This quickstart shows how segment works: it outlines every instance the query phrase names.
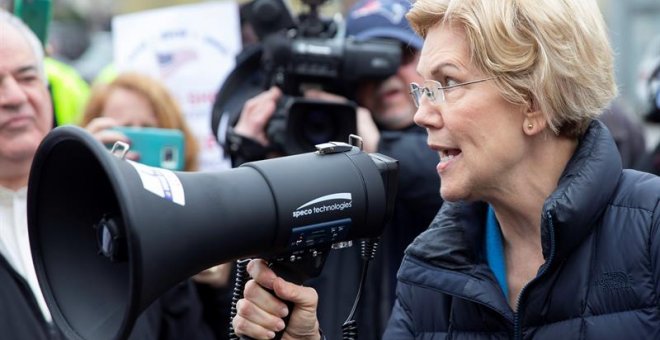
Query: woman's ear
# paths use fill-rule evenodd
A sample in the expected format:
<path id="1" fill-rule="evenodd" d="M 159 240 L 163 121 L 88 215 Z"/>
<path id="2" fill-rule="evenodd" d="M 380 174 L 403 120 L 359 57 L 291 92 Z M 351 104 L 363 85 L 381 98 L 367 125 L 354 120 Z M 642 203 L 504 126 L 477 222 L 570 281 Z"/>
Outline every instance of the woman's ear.
<path id="1" fill-rule="evenodd" d="M 539 113 L 534 115 L 527 115 L 523 121 L 523 127 L 524 133 L 531 136 L 543 131 L 547 126 L 547 122 L 543 114 Z"/>
<path id="2" fill-rule="evenodd" d="M 523 121 L 523 130 L 526 135 L 532 136 L 536 134 L 545 130 L 547 126 L 547 121 L 545 116 L 533 101 L 530 106 L 525 113 L 524 112 L 525 117 Z"/>

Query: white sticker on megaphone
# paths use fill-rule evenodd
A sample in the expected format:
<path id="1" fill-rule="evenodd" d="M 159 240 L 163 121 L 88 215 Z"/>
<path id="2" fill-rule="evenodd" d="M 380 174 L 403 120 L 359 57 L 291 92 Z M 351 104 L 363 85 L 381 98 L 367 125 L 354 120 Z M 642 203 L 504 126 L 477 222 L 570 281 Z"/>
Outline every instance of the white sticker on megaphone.
<path id="1" fill-rule="evenodd" d="M 160 168 L 147 166 L 133 161 L 127 160 L 137 171 L 140 178 L 145 189 L 165 199 L 185 207 L 185 196 L 182 184 L 177 176 L 172 171 Z"/>

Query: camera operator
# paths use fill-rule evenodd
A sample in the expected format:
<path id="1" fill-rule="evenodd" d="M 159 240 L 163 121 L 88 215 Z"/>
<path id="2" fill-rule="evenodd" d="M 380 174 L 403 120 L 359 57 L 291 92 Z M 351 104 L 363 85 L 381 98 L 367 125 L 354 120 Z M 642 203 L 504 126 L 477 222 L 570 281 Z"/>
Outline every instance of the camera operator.
<path id="1" fill-rule="evenodd" d="M 357 132 L 363 139 L 363 149 L 368 152 L 378 152 L 399 160 L 400 172 L 396 208 L 390 224 L 386 227 L 368 276 L 358 320 L 365 320 L 359 329 L 360 339 L 379 339 L 386 324 L 393 304 L 397 270 L 402 258 L 405 247 L 428 226 L 442 204 L 438 191 L 439 179 L 435 171 L 439 156 L 426 146 L 427 135 L 424 129 L 414 124 L 413 117 L 416 108 L 408 92 L 408 83 L 423 81 L 415 70 L 422 44 L 421 39 L 412 31 L 404 16 L 410 5 L 408 1 L 386 0 L 367 0 L 356 3 L 349 11 L 346 23 L 347 35 L 359 41 L 374 39 L 391 39 L 400 43 L 402 51 L 400 64 L 396 73 L 383 81 L 363 81 L 359 84 L 355 98 L 359 106 L 357 110 Z M 321 276 L 306 283 L 320 291 L 319 312 L 322 330 L 329 339 L 340 338 L 339 328 L 350 310 L 358 283 L 360 261 L 356 249 L 352 251 L 334 251 L 328 258 Z M 266 127 L 283 95 L 283 91 L 275 86 L 250 99 L 245 103 L 232 133 L 243 137 L 241 147 L 250 148 L 233 155 L 234 164 L 255 159 L 246 159 L 245 155 L 279 156 L 268 152 L 271 142 L 266 131 Z M 348 102 L 346 98 L 316 89 L 307 89 L 304 93 L 306 98 L 336 102 Z"/>

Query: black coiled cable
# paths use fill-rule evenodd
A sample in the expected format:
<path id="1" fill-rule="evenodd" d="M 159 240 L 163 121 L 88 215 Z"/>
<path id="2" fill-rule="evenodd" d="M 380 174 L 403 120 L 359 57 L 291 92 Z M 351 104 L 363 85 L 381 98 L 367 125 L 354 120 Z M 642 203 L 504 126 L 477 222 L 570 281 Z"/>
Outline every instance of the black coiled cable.
<path id="1" fill-rule="evenodd" d="M 364 286 L 366 282 L 366 278 L 370 261 L 374 258 L 378 245 L 378 238 L 361 240 L 361 252 L 362 266 L 359 286 L 354 303 L 348 317 L 342 326 L 342 340 L 358 340 L 358 324 L 354 317 L 360 302 Z M 236 306 L 238 300 L 242 299 L 244 287 L 249 278 L 246 268 L 250 259 L 241 259 L 236 261 L 236 275 L 234 288 L 232 293 L 232 297 L 229 328 L 229 340 L 240 340 L 241 338 L 236 335 L 231 322 L 237 313 Z"/>
<path id="2" fill-rule="evenodd" d="M 232 321 L 235 316 L 236 316 L 237 312 L 236 306 L 238 301 L 243 298 L 243 291 L 246 284 L 249 278 L 246 267 L 248 263 L 251 259 L 247 258 L 248 259 L 240 259 L 236 261 L 236 274 L 234 287 L 232 293 L 231 308 L 230 312 L 229 329 L 229 340 L 238 340 L 240 339 L 236 334 L 233 328 Z"/>
<path id="3" fill-rule="evenodd" d="M 378 246 L 378 238 L 363 240 L 361 242 L 361 249 L 362 267 L 360 281 L 357 294 L 351 311 L 347 319 L 342 326 L 342 340 L 358 340 L 358 323 L 354 318 L 361 298 L 367 275 L 369 263 L 374 257 Z"/>

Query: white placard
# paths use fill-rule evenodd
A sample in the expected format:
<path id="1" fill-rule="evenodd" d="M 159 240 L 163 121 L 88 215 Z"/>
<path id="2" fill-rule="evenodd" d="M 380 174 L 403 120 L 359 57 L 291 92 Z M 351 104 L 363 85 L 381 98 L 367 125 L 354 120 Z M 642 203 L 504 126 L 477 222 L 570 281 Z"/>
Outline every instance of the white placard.
<path id="1" fill-rule="evenodd" d="M 235 65 L 235 57 L 241 49 L 240 22 L 237 3 L 230 1 L 217 1 L 171 7 L 117 16 L 113 20 L 114 62 L 118 71 L 132 70 L 147 74 L 163 81 L 181 105 L 189 125 L 197 137 L 200 145 L 199 167 L 201 171 L 227 169 L 232 165 L 217 143 L 210 126 L 212 106 L 216 94 L 224 80 Z"/>

